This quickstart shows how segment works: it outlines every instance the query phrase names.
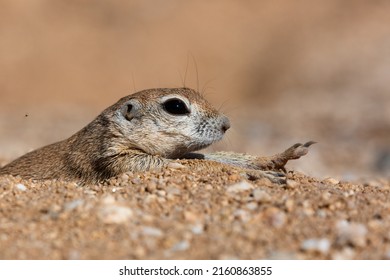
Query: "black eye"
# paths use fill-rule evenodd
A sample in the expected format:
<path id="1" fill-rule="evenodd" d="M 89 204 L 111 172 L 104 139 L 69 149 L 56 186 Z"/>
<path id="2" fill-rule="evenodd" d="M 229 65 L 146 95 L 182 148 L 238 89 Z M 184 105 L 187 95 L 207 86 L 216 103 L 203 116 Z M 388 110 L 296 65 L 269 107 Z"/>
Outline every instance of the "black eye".
<path id="1" fill-rule="evenodd" d="M 189 114 L 190 112 L 186 105 L 182 100 L 175 98 L 167 100 L 163 104 L 163 108 L 169 113 L 173 115 L 182 115 Z"/>

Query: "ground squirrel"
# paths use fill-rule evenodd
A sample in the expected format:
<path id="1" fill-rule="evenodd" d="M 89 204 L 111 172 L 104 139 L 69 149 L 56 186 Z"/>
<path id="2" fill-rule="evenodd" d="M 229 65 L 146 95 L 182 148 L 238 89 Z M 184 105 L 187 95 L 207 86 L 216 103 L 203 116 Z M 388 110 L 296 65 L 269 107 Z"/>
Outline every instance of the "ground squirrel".
<path id="1" fill-rule="evenodd" d="M 283 170 L 288 160 L 298 158 L 306 154 L 310 145 L 315 142 L 294 145 L 282 153 L 267 157 L 260 157 L 229 152 L 221 152 L 206 154 L 193 153 L 221 139 L 230 126 L 229 119 L 214 108 L 197 92 L 188 88 L 161 88 L 141 91 L 122 98 L 118 102 L 104 110 L 98 117 L 74 135 L 67 139 L 38 149 L 24 155 L 0 169 L 0 175 L 8 174 L 28 179 L 51 179 L 76 180 L 86 183 L 94 183 L 118 175 L 127 171 L 143 171 L 159 169 L 169 166 L 178 165 L 208 168 L 238 168 L 250 178 L 267 178 L 275 182 L 283 182 L 283 175 L 279 171 Z"/>

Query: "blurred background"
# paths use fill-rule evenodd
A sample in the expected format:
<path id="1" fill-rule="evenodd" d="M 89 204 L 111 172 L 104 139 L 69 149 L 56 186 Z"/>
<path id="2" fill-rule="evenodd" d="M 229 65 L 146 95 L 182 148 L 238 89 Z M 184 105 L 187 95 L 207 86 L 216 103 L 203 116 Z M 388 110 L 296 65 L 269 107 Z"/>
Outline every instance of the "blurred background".
<path id="1" fill-rule="evenodd" d="M 209 150 L 230 150 L 262 155 L 278 153 L 296 142 L 314 140 L 319 142 L 305 159 L 292 163 L 287 166 L 318 177 L 330 176 L 342 179 L 356 179 L 368 176 L 390 176 L 390 2 L 382 0 L 365 1 L 323 0 L 319 1 L 219 0 L 205 1 L 155 0 L 151 1 L 55 0 L 15 1 L 0 0 L 0 157 L 3 163 L 43 145 L 66 138 L 87 124 L 105 108 L 114 103 L 121 97 L 146 88 L 188 86 L 202 91 L 213 104 L 230 117 L 232 126 L 225 139 Z"/>

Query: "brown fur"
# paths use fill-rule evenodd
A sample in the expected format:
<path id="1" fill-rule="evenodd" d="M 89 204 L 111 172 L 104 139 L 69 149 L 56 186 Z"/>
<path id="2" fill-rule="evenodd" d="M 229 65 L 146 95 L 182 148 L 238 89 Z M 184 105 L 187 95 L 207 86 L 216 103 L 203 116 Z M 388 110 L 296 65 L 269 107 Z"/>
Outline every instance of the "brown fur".
<path id="1" fill-rule="evenodd" d="M 93 121 L 74 135 L 67 139 L 41 148 L 24 155 L 0 169 L 0 175 L 5 174 L 40 180 L 48 179 L 77 180 L 87 183 L 92 183 L 112 177 L 128 171 L 142 171 L 164 168 L 176 160 L 183 165 L 199 167 L 218 168 L 225 166 L 233 166 L 246 171 L 249 177 L 259 178 L 266 177 L 273 181 L 280 182 L 280 173 L 275 172 L 283 169 L 288 160 L 298 158 L 307 153 L 309 146 L 314 142 L 309 142 L 304 145 L 297 144 L 280 154 L 270 157 L 259 157 L 228 152 L 222 152 L 210 154 L 194 154 L 193 152 L 208 146 L 221 139 L 225 131 L 230 127 L 229 120 L 208 103 L 199 93 L 187 88 L 174 88 L 172 89 L 155 89 L 145 90 L 125 97 L 106 109 Z M 186 104 L 190 112 L 184 115 L 173 115 L 167 112 L 164 106 L 164 101 L 173 99 L 180 99 Z"/>

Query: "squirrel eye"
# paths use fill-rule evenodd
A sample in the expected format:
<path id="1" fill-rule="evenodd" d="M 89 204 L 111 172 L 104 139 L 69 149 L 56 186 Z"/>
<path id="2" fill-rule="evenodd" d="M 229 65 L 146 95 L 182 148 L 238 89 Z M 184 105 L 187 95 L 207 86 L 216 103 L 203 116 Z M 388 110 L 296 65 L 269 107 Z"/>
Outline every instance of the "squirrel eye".
<path id="1" fill-rule="evenodd" d="M 171 99 L 170 99 L 164 102 L 163 105 L 164 110 L 173 115 L 185 115 L 190 113 L 190 112 L 187 106 L 182 100 L 175 98 Z"/>

